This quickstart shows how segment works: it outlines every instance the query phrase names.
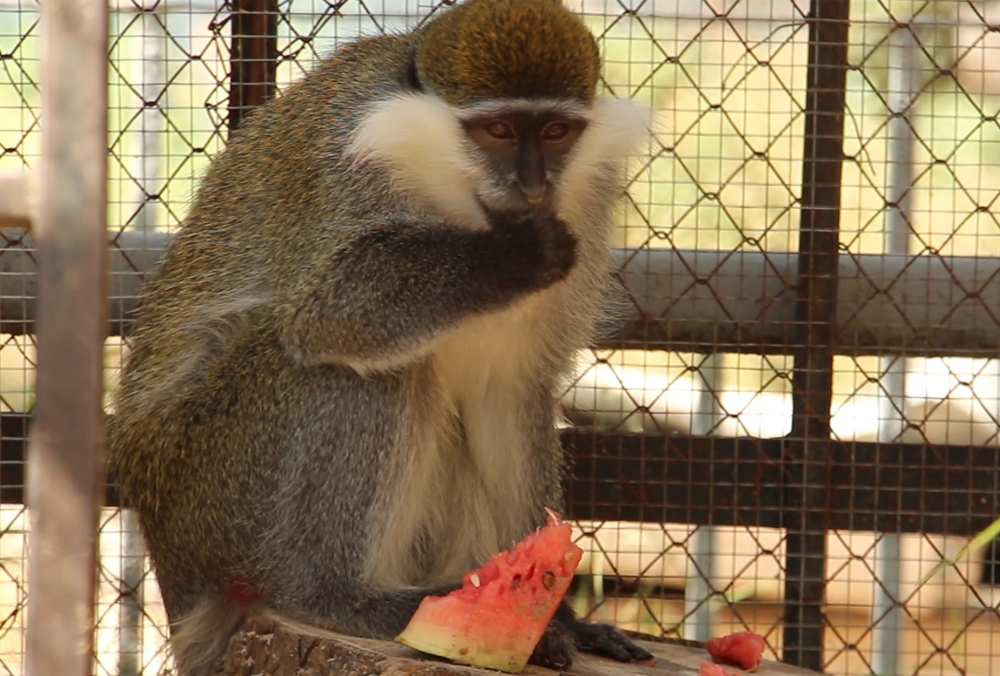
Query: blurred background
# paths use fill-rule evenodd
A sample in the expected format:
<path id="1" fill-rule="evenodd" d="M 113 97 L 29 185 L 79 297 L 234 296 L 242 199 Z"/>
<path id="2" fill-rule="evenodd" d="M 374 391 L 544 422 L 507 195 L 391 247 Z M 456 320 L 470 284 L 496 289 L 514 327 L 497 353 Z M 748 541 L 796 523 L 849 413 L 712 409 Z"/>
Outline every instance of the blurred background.
<path id="1" fill-rule="evenodd" d="M 575 469 L 567 507 L 586 553 L 572 596 L 578 611 L 643 632 L 701 639 L 748 627 L 766 636 L 769 659 L 783 658 L 834 674 L 1000 674 L 1000 556 L 992 530 L 1000 494 L 1000 1 L 797 0 L 567 0 L 598 36 L 605 61 L 603 95 L 633 98 L 657 108 L 657 132 L 630 169 L 627 197 L 615 219 L 619 290 L 609 304 L 621 321 L 584 354 L 564 397 L 567 447 Z M 280 91 L 338 45 L 359 35 L 406 29 L 450 3 L 410 0 L 112 0 L 109 65 L 109 233 L 113 248 L 113 334 L 106 346 L 107 392 L 114 388 L 136 290 L 170 234 L 181 224 L 200 176 L 250 106 Z M 3 230 L 0 257 L 0 674 L 21 674 L 27 581 L 22 452 L 33 400 L 33 263 L 31 238 L 22 231 Z M 160 674 L 169 671 L 164 613 L 133 515 L 112 506 L 102 512 L 96 674 Z M 39 9 L 33 0 L 0 0 L 0 172 L 22 172 L 36 164 L 40 152 Z M 826 34 L 812 25 L 814 17 L 834 17 Z M 811 118 L 822 142 L 806 138 Z"/>

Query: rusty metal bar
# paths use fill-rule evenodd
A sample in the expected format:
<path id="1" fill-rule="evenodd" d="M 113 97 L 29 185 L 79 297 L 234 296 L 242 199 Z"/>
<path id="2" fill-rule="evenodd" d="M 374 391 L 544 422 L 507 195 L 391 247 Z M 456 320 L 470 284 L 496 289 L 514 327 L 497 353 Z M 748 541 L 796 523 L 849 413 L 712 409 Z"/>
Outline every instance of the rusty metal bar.
<path id="1" fill-rule="evenodd" d="M 701 525 L 781 527 L 784 522 L 780 492 L 786 439 L 730 438 L 684 435 L 661 437 L 638 434 L 571 429 L 562 431 L 563 444 L 572 463 L 572 476 L 566 483 L 567 513 L 576 519 L 684 523 Z M 970 538 L 991 524 L 1000 510 L 1000 447 L 862 442 L 833 442 L 827 488 L 830 498 L 829 527 L 836 530 L 947 534 Z"/>
<path id="2" fill-rule="evenodd" d="M 39 176 L 40 199 L 35 237 L 38 245 L 39 279 L 35 421 L 30 440 L 27 487 L 32 530 L 28 577 L 30 584 L 26 646 L 27 673 L 33 676 L 90 676 L 92 664 L 98 513 L 104 490 L 103 464 L 102 357 L 107 328 L 106 277 L 108 250 L 106 228 L 108 10 L 106 0 L 48 0 L 41 4 L 42 147 Z"/>
<path id="3" fill-rule="evenodd" d="M 578 519 L 641 521 L 780 528 L 784 522 L 780 495 L 785 439 L 728 438 L 681 435 L 665 437 L 583 429 L 564 429 L 561 439 L 574 470 L 565 485 L 568 515 Z M 860 442 L 836 442 L 832 445 L 827 489 L 830 497 L 829 527 L 838 530 L 944 534 L 970 538 L 991 524 L 1000 510 L 1000 447 Z M 0 414 L 0 503 L 19 504 L 23 501 L 23 446 L 30 420 L 28 413 Z M 114 486 L 109 487 L 106 504 L 117 507 L 120 502 Z"/>
<path id="4" fill-rule="evenodd" d="M 821 672 L 823 664 L 826 534 L 829 512 L 828 471 L 832 448 L 830 433 L 834 331 L 837 315 L 839 220 L 848 36 L 849 0 L 813 0 L 809 20 L 809 53 L 808 64 L 796 312 L 794 329 L 793 424 L 783 459 L 783 513 L 787 539 L 783 660 Z"/>
<path id="5" fill-rule="evenodd" d="M 253 108 L 266 102 L 274 96 L 276 87 L 278 0 L 232 0 L 231 30 L 232 39 L 229 114 L 228 118 L 230 134 L 238 128 L 242 120 Z"/>

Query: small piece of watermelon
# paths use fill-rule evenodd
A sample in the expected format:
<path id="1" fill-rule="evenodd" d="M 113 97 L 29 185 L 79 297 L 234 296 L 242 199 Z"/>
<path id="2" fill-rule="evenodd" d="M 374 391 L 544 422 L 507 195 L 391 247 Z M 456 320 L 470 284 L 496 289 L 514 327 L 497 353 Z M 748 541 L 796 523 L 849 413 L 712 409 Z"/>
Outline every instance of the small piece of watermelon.
<path id="1" fill-rule="evenodd" d="M 726 636 L 710 639 L 705 646 L 714 661 L 733 665 L 748 671 L 753 671 L 759 666 L 763 659 L 763 652 L 766 646 L 765 640 L 756 633 L 749 631 L 741 631 Z"/>
<path id="2" fill-rule="evenodd" d="M 720 665 L 708 662 L 701 662 L 698 674 L 698 676 L 739 676 L 728 671 L 721 666 Z"/>
<path id="3" fill-rule="evenodd" d="M 528 535 L 511 550 L 498 553 L 480 568 L 463 575 L 463 587 L 443 597 L 428 597 L 423 600 L 407 627 L 395 640 L 418 650 L 466 664 L 512 672 L 522 671 L 568 589 L 583 552 L 572 542 L 570 525 L 563 522 L 556 512 L 546 507 L 548 525 Z"/>

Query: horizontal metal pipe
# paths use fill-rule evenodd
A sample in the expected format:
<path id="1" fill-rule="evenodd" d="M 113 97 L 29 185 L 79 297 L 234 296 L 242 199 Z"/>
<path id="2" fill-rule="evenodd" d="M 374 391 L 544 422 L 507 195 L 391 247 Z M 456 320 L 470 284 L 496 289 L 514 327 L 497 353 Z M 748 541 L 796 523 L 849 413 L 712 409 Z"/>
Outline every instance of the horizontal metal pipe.
<path id="1" fill-rule="evenodd" d="M 627 308 L 624 322 L 601 342 L 605 347 L 686 350 L 697 352 L 787 353 L 794 340 L 797 253 L 645 250 L 636 252 L 617 251 Z M 843 255 L 839 259 L 837 312 L 832 345 L 836 354 L 904 354 L 916 356 L 952 355 L 994 357 L 1000 354 L 1000 258 L 979 257 Z"/>
<path id="2" fill-rule="evenodd" d="M 794 252 L 728 252 L 659 249 L 618 250 L 614 253 L 621 289 L 609 310 L 620 319 L 598 342 L 599 347 L 715 352 L 787 353 L 792 345 L 797 258 Z M 839 297 L 834 344 L 837 354 L 995 357 L 1000 355 L 1000 257 L 892 256 L 866 255 L 841 255 L 839 263 Z M 111 333 L 126 333 L 132 320 L 139 288 L 167 245 L 168 234 L 127 232 L 114 236 L 110 293 Z M 16 334 L 31 333 L 35 316 L 36 268 L 30 235 L 7 233 L 7 239 L 23 237 L 22 241 L 0 252 L 0 332 Z"/>

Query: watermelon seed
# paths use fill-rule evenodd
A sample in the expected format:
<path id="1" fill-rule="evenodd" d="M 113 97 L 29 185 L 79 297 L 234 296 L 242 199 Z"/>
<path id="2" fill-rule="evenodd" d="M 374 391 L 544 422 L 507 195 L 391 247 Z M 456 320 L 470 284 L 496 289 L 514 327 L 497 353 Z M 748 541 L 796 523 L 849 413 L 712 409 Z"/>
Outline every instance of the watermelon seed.
<path id="1" fill-rule="evenodd" d="M 480 577 L 475 573 L 470 574 L 470 580 L 474 587 L 478 588 L 481 586 L 481 582 Z"/>
<path id="2" fill-rule="evenodd" d="M 518 589 L 521 585 L 522 581 L 522 577 L 520 574 L 516 574 L 511 580 L 510 589 L 514 590 Z"/>
<path id="3" fill-rule="evenodd" d="M 547 590 L 551 590 L 555 584 L 555 574 L 551 571 L 546 570 L 542 576 L 542 584 Z"/>

